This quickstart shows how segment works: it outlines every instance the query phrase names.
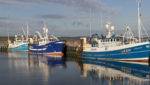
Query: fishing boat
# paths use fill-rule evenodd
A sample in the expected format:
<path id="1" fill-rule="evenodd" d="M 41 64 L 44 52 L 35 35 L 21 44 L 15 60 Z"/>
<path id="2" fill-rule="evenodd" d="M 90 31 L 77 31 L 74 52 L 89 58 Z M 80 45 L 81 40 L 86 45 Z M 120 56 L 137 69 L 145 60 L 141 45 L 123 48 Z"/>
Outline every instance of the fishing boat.
<path id="1" fill-rule="evenodd" d="M 141 18 L 140 9 L 140 0 L 138 2 L 138 38 L 134 37 L 131 29 L 128 25 L 125 32 L 125 33 L 119 36 L 116 36 L 114 33 L 115 27 L 110 25 L 112 24 L 111 23 L 107 23 L 105 26 L 106 30 L 108 33 L 105 37 L 104 35 L 99 36 L 98 34 L 94 34 L 91 36 L 89 41 L 88 42 L 86 37 L 82 37 L 81 40 L 81 44 L 78 49 L 78 52 L 80 52 L 82 58 L 91 58 L 113 60 L 131 61 L 146 61 L 146 63 L 148 59 L 150 54 L 150 44 L 149 40 L 145 40 L 142 36 Z"/>
<path id="2" fill-rule="evenodd" d="M 37 30 L 36 35 L 34 35 L 33 39 L 30 39 L 30 44 L 29 49 L 31 54 L 37 54 L 52 55 L 63 55 L 63 53 L 65 45 L 65 41 L 61 40 L 60 40 L 56 37 L 54 35 L 48 36 L 48 28 L 46 27 L 46 23 L 45 26 L 44 25 L 43 30 L 45 35 L 43 37 Z"/>
<path id="3" fill-rule="evenodd" d="M 8 46 L 8 51 L 11 52 L 28 52 L 28 42 L 26 38 L 25 40 L 23 35 L 18 36 L 20 35 L 15 35 L 15 40 L 12 42 L 11 43 L 9 39 Z"/>
<path id="4" fill-rule="evenodd" d="M 24 30 L 23 29 L 22 27 L 22 29 L 24 33 L 24 35 L 15 35 L 15 39 L 12 43 L 11 40 L 9 38 L 9 32 L 8 35 L 8 51 L 11 52 L 28 52 L 28 24 L 27 26 L 27 32 L 26 34 Z"/>

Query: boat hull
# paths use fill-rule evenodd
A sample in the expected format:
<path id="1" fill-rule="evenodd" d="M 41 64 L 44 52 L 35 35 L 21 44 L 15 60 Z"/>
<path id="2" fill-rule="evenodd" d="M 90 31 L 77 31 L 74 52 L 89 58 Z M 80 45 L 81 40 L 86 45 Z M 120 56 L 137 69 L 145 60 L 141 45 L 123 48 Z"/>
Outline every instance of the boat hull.
<path id="1" fill-rule="evenodd" d="M 40 45 L 40 46 L 36 44 L 30 44 L 29 49 L 30 49 L 30 53 L 33 54 L 39 54 L 52 55 L 63 55 L 63 51 L 65 46 L 65 41 L 53 41 L 55 42 L 51 42 L 44 45 Z"/>
<path id="2" fill-rule="evenodd" d="M 147 61 L 149 59 L 150 49 L 150 44 L 143 44 L 145 45 L 141 45 L 128 48 L 118 50 L 110 51 L 105 51 L 101 52 L 95 51 L 97 52 L 91 51 L 92 52 L 88 51 L 83 51 L 81 55 L 81 57 L 86 58 L 93 58 L 107 60 L 114 60 L 129 61 Z"/>
<path id="3" fill-rule="evenodd" d="M 8 51 L 11 52 L 28 52 L 28 44 L 27 43 L 25 44 L 21 44 L 16 46 L 8 47 Z"/>

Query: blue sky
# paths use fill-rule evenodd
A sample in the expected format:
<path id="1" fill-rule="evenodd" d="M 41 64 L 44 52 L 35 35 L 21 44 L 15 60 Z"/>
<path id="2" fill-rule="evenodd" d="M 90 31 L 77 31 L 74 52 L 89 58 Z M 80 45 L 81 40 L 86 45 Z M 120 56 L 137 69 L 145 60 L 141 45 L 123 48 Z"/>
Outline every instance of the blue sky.
<path id="1" fill-rule="evenodd" d="M 137 33 L 137 0 L 90 0 L 93 1 L 87 0 L 0 0 L 0 36 L 7 36 L 7 31 L 9 27 L 10 31 L 10 35 L 19 34 L 23 33 L 22 30 L 22 26 L 25 30 L 27 22 L 29 24 L 30 34 L 33 35 L 35 31 L 39 31 L 42 32 L 43 22 L 46 22 L 49 29 L 49 34 L 53 34 L 57 36 L 88 36 L 89 34 L 89 10 L 91 4 L 92 10 L 92 21 L 93 19 L 92 26 L 92 33 L 96 33 L 100 34 L 105 32 L 105 30 L 104 26 L 107 21 L 112 22 L 112 25 L 114 25 L 116 29 L 115 33 L 119 34 L 124 31 L 127 25 L 131 27 L 135 34 Z M 150 0 L 142 0 L 141 13 L 142 11 L 142 21 L 145 27 L 148 31 L 150 31 L 149 26 L 150 28 L 150 12 L 149 8 Z"/>

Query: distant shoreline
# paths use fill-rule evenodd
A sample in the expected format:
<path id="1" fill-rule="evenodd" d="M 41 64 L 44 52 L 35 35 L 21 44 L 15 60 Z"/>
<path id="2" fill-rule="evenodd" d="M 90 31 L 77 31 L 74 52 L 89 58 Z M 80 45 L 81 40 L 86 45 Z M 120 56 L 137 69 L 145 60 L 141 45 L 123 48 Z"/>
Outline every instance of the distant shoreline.
<path id="1" fill-rule="evenodd" d="M 72 41 L 79 41 L 80 39 L 80 37 L 59 37 L 57 38 L 61 40 Z M 8 37 L 6 36 L 0 36 L 0 41 L 2 42 L 3 41 L 7 41 L 8 39 Z M 15 37 L 14 36 L 10 36 L 9 39 L 13 41 Z M 32 36 L 31 35 L 31 37 L 32 37 Z"/>

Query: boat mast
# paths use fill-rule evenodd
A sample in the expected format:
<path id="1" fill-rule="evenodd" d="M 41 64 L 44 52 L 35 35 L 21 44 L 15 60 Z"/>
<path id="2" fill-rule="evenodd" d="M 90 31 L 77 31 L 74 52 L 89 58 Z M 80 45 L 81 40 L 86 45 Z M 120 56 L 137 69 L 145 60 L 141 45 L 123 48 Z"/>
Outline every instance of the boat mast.
<path id="1" fill-rule="evenodd" d="M 9 10 L 10 12 L 9 4 L 8 7 L 8 13 L 7 11 L 8 15 L 7 13 L 8 17 L 7 21 L 8 25 L 8 47 L 10 43 L 11 45 L 10 34 L 10 15 Z"/>
<path id="2" fill-rule="evenodd" d="M 90 0 L 90 11 L 89 9 L 90 13 L 90 38 L 92 34 L 92 0 Z"/>
<path id="3" fill-rule="evenodd" d="M 45 40 L 48 41 L 48 29 L 46 25 L 46 22 L 44 22 L 44 27 L 43 28 L 45 35 Z"/>
<path id="4" fill-rule="evenodd" d="M 8 44 L 10 42 L 9 33 L 9 18 L 8 21 Z"/>
<path id="5" fill-rule="evenodd" d="M 28 38 L 29 32 L 29 25 L 27 23 L 27 33 L 26 37 L 27 39 L 26 39 L 28 43 Z"/>
<path id="6" fill-rule="evenodd" d="M 141 42 L 141 15 L 140 10 L 141 4 L 141 0 L 138 0 L 138 32 L 139 42 Z"/>
<path id="7" fill-rule="evenodd" d="M 22 30 L 24 34 L 25 38 L 26 36 L 26 34 L 22 25 Z"/>
<path id="8" fill-rule="evenodd" d="M 103 28 L 102 23 L 103 23 L 102 18 L 102 14 L 101 16 L 101 22 L 100 20 L 101 26 L 101 30 Z"/>
<path id="9" fill-rule="evenodd" d="M 9 25 L 9 11 L 8 13 L 8 22 L 7 20 L 8 26 L 8 45 L 10 43 L 10 39 L 9 30 L 10 26 Z M 7 9 L 9 10 L 9 8 Z"/>

